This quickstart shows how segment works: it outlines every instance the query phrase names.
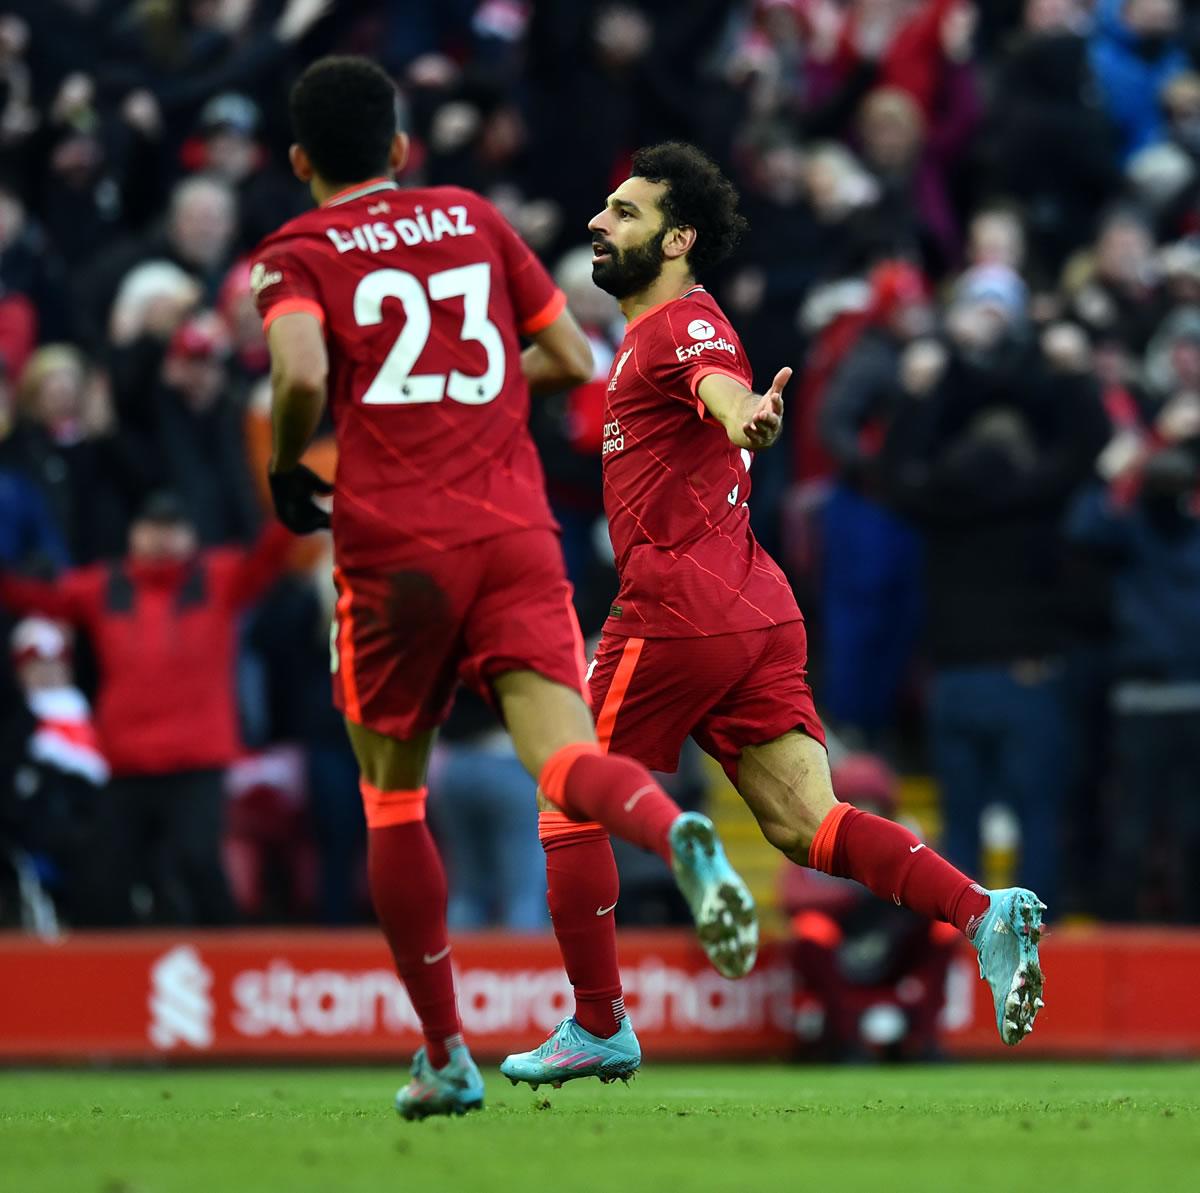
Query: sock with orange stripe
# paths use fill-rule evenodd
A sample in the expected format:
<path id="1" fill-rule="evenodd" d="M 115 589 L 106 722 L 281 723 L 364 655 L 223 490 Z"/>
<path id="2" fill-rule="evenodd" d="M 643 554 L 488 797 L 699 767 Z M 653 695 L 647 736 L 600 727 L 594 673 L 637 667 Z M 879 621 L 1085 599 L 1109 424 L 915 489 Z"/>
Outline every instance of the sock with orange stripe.
<path id="1" fill-rule="evenodd" d="M 991 903 L 985 891 L 901 825 L 839 802 L 825 817 L 809 849 L 809 866 L 830 874 L 859 881 L 879 897 L 907 907 L 926 918 L 948 922 L 970 937 Z"/>
<path id="2" fill-rule="evenodd" d="M 426 789 L 411 791 L 379 791 L 365 782 L 361 784 L 368 826 L 368 877 L 372 900 L 396 966 L 421 1023 L 429 1061 L 437 1069 L 449 1062 L 449 1049 L 462 1041 L 461 1024 L 457 1010 L 446 917 L 448 888 L 442 861 L 424 818 Z"/>
<path id="3" fill-rule="evenodd" d="M 617 953 L 615 911 L 619 895 L 619 877 L 608 834 L 600 824 L 573 821 L 558 811 L 539 813 L 539 836 L 545 851 L 549 910 L 564 966 L 575 993 L 577 1022 L 588 1032 L 606 1039 L 618 1030 L 625 1013 Z"/>
<path id="4" fill-rule="evenodd" d="M 645 768 L 627 757 L 604 754 L 596 743 L 581 743 L 563 748 L 547 761 L 539 778 L 540 787 L 547 798 L 574 820 L 595 821 L 625 840 L 657 854 L 670 865 L 671 857 L 668 835 L 671 826 L 681 813 L 681 809 L 652 778 Z"/>

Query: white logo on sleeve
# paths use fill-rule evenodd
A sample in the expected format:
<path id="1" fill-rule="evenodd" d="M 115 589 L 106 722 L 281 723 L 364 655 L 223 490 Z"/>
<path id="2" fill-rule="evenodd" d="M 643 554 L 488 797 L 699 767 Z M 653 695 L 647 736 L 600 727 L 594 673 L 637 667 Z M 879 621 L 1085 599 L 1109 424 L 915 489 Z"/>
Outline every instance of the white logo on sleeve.
<path id="1" fill-rule="evenodd" d="M 711 339 L 714 335 L 715 329 L 711 323 L 701 319 L 696 319 L 689 324 L 687 330 L 689 335 L 695 340 L 706 340 Z"/>
<path id="2" fill-rule="evenodd" d="M 213 980 L 212 973 L 192 946 L 184 945 L 170 950 L 156 961 L 151 970 L 151 988 L 148 1004 L 152 1016 L 147 1035 L 155 1047 L 166 1050 L 181 1044 L 197 1049 L 209 1048 L 213 1042 L 214 1003 L 210 992 Z"/>
<path id="3" fill-rule="evenodd" d="M 262 261 L 254 264 L 251 270 L 249 281 L 250 288 L 253 294 L 257 295 L 263 290 L 282 281 L 284 276 L 278 271 L 269 270 Z"/>

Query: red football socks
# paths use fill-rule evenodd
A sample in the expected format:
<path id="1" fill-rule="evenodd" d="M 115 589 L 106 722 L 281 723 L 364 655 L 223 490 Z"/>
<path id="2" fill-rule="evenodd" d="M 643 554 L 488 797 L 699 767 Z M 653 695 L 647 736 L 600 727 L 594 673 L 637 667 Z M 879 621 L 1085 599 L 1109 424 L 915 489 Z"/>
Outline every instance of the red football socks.
<path id="1" fill-rule="evenodd" d="M 574 989 L 576 1002 L 575 1017 L 580 1026 L 597 1037 L 608 1038 L 618 1030 L 625 1013 L 617 954 L 615 910 L 619 894 L 619 877 L 607 831 L 599 824 L 573 821 L 558 811 L 539 813 L 539 836 L 545 851 L 550 915 L 567 974 Z"/>
<path id="2" fill-rule="evenodd" d="M 441 859 L 424 819 L 425 790 L 382 792 L 363 782 L 361 786 L 367 813 L 368 835 L 368 875 L 373 904 L 399 973 L 422 1025 L 428 1058 L 435 1068 L 443 1068 L 449 1059 L 449 1049 L 462 1042 L 461 1025 L 457 1009 L 446 920 L 447 884 Z"/>
<path id="3" fill-rule="evenodd" d="M 985 891 L 897 823 L 862 811 L 840 802 L 825 817 L 809 849 L 809 866 L 835 876 L 855 879 L 881 898 L 906 906 L 926 918 L 948 922 L 970 937 L 991 903 Z"/>
<path id="4" fill-rule="evenodd" d="M 595 743 L 580 743 L 562 749 L 547 761 L 538 780 L 545 796 L 573 819 L 597 822 L 616 835 L 658 855 L 669 864 L 672 858 L 667 833 L 682 810 L 657 784 L 640 764 L 620 755 L 605 755 Z"/>

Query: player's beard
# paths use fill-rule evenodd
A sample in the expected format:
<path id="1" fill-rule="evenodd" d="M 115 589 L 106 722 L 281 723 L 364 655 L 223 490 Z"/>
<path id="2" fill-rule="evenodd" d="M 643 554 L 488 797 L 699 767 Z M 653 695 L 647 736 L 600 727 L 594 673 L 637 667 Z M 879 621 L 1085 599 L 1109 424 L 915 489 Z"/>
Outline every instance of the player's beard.
<path id="1" fill-rule="evenodd" d="M 663 228 L 658 234 L 651 235 L 642 244 L 620 251 L 607 242 L 603 242 L 610 255 L 607 259 L 593 264 L 592 275 L 595 284 L 618 300 L 622 300 L 647 288 L 658 278 L 663 263 L 662 248 L 667 229 Z"/>

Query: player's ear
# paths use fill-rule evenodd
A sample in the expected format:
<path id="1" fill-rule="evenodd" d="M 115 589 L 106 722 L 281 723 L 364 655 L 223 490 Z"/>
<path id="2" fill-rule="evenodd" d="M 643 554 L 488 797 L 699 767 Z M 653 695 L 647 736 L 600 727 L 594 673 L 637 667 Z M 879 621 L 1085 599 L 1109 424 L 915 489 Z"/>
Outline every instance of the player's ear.
<path id="1" fill-rule="evenodd" d="M 293 143 L 289 149 L 289 160 L 294 174 L 297 179 L 305 183 L 310 182 L 314 175 L 312 163 L 305 149 L 299 143 Z"/>
<path id="2" fill-rule="evenodd" d="M 393 139 L 389 157 L 389 166 L 393 175 L 399 175 L 407 164 L 410 147 L 409 137 L 403 132 L 397 132 Z"/>
<path id="3" fill-rule="evenodd" d="M 675 259 L 683 257 L 693 248 L 696 240 L 696 228 L 689 226 L 684 226 L 672 229 L 664 239 L 663 244 L 663 253 L 669 259 Z"/>

